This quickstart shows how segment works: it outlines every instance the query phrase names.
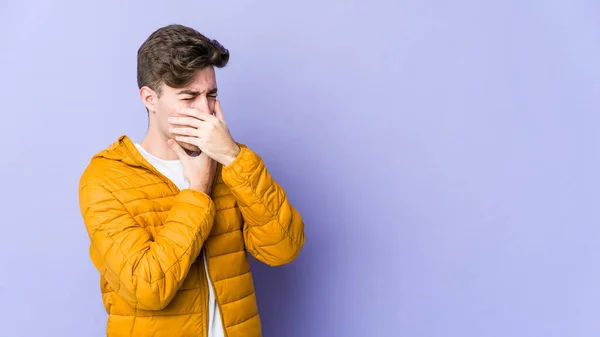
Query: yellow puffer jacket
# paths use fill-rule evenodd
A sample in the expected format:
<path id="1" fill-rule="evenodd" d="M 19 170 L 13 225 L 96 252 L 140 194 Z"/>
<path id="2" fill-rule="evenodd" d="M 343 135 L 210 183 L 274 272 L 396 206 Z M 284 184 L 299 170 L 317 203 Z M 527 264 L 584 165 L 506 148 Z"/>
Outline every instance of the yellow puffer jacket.
<path id="1" fill-rule="evenodd" d="M 241 152 L 234 162 L 225 167 L 219 165 L 210 197 L 202 192 L 189 189 L 180 190 L 145 160 L 129 138 L 123 135 L 109 147 L 95 155 L 81 176 L 79 190 L 80 208 L 90 240 L 90 257 L 100 274 L 103 303 L 108 314 L 106 336 L 152 336 L 156 337 L 207 336 L 208 314 L 208 284 L 200 252 L 205 249 L 210 277 L 213 284 L 225 331 L 228 337 L 248 337 L 261 336 L 261 327 L 247 251 L 262 262 L 272 266 L 284 265 L 295 259 L 304 244 L 304 225 L 300 215 L 289 202 L 282 187 L 273 180 L 260 157 L 241 143 Z"/>

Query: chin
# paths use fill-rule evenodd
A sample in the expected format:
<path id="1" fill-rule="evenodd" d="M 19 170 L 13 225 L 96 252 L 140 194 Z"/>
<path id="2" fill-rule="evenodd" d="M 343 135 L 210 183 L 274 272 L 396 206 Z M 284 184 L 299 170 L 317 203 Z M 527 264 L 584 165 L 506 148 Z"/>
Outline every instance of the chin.
<path id="1" fill-rule="evenodd" d="M 179 142 L 178 142 L 180 146 L 184 149 L 189 152 L 199 152 L 200 150 L 197 146 L 185 143 Z"/>

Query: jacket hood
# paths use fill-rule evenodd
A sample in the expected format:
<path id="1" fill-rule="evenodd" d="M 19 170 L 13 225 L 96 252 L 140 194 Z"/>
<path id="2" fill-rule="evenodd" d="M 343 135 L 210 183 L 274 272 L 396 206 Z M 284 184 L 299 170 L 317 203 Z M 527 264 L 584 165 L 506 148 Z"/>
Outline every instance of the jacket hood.
<path id="1" fill-rule="evenodd" d="M 144 164 L 145 160 L 139 152 L 130 138 L 126 135 L 122 135 L 113 143 L 107 148 L 99 152 L 92 157 L 95 158 L 103 158 L 111 160 L 120 161 L 126 164 L 131 166 L 135 166 L 144 167 L 143 162 Z"/>

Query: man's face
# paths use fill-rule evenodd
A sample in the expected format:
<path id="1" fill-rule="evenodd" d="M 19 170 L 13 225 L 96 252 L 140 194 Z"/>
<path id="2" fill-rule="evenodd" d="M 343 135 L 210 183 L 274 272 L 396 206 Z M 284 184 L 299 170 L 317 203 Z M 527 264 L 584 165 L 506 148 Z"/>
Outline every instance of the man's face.
<path id="1" fill-rule="evenodd" d="M 177 112 L 185 108 L 197 110 L 199 113 L 214 114 L 214 109 L 217 96 L 217 88 L 214 67 L 207 67 L 197 71 L 192 82 L 183 88 L 174 88 L 163 84 L 161 95 L 155 100 L 154 109 L 154 121 L 155 127 L 158 127 L 160 133 L 164 135 L 166 139 L 170 138 L 175 139 L 175 136 L 168 131 L 172 125 L 168 122 L 168 118 L 174 116 L 183 116 Z M 190 152 L 194 152 L 200 150 L 195 146 L 190 144 L 178 142 L 182 147 Z M 151 117 L 152 120 L 152 111 L 150 111 Z"/>

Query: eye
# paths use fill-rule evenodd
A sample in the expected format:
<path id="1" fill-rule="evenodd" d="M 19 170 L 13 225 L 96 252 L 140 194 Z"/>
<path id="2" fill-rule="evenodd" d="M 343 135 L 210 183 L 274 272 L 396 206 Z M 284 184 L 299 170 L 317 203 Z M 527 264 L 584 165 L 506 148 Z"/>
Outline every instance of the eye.
<path id="1" fill-rule="evenodd" d="M 214 99 L 218 98 L 217 97 L 217 96 L 215 93 L 214 95 L 210 95 L 207 97 Z"/>
<path id="2" fill-rule="evenodd" d="M 194 99 L 194 97 L 189 97 L 191 98 L 187 98 L 181 99 L 185 101 L 190 101 Z"/>

